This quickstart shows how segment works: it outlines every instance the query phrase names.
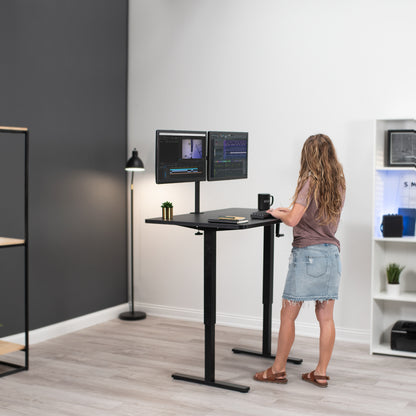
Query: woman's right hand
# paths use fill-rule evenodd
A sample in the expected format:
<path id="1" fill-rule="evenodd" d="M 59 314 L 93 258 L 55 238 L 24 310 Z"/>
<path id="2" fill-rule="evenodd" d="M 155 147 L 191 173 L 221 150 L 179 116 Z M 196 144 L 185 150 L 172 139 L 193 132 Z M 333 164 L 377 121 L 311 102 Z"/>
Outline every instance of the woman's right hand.
<path id="1" fill-rule="evenodd" d="M 278 219 L 281 219 L 281 214 L 283 214 L 289 212 L 290 210 L 289 208 L 281 207 L 277 207 L 279 208 L 271 209 L 267 210 L 268 214 L 269 213 L 274 217 Z"/>
<path id="2" fill-rule="evenodd" d="M 300 204 L 296 203 L 291 209 L 282 207 L 274 209 L 271 209 L 267 211 L 274 217 L 278 219 L 282 220 L 282 222 L 289 226 L 293 227 L 297 225 L 302 217 L 305 211 L 306 211 L 306 207 Z"/>

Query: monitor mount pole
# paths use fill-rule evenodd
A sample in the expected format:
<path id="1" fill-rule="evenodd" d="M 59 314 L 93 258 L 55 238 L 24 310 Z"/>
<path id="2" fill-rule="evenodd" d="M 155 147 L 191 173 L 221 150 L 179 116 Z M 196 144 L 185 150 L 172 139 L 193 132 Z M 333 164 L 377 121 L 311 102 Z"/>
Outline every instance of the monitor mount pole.
<path id="1" fill-rule="evenodd" d="M 200 181 L 195 181 L 195 211 L 190 213 L 194 214 L 201 214 L 200 209 Z"/>
<path id="2" fill-rule="evenodd" d="M 190 213 L 192 214 L 202 214 L 200 211 L 200 181 L 195 181 L 195 211 L 193 212 Z M 199 231 L 199 230 L 194 234 L 197 235 L 201 235 L 204 234 Z"/>

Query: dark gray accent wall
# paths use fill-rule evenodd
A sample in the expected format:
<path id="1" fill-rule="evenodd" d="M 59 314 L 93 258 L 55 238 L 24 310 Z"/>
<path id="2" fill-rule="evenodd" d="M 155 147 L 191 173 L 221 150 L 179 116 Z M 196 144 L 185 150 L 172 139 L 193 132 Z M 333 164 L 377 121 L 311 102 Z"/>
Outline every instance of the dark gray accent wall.
<path id="1" fill-rule="evenodd" d="M 127 302 L 127 275 L 126 178 L 124 170 L 127 154 L 126 142 L 127 128 L 127 0 L 1 0 L 0 8 L 0 125 L 28 127 L 30 132 L 29 217 L 30 328 L 35 329 Z M 15 137 L 2 140 L 0 135 L 0 236 L 23 236 L 23 156 Z M 22 313 L 19 309 L 22 303 L 22 249 L 0 249 L 0 325 L 0 337 L 23 331 Z"/>

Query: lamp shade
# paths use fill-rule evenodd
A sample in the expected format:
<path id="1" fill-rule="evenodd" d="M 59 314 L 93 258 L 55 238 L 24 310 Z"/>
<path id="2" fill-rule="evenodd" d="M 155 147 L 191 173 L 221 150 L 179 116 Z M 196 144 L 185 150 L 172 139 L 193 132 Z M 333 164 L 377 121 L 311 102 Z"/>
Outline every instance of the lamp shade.
<path id="1" fill-rule="evenodd" d="M 145 169 L 142 161 L 138 156 L 138 152 L 135 147 L 132 153 L 132 157 L 127 161 L 125 169 L 127 171 L 144 171 Z"/>

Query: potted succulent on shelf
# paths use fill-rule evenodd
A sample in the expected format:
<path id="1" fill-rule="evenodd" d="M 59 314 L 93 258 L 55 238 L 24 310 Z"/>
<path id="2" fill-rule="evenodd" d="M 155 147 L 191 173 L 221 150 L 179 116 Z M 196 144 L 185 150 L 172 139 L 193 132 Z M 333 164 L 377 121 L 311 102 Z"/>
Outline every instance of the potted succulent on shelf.
<path id="1" fill-rule="evenodd" d="M 386 266 L 387 281 L 387 294 L 393 296 L 398 296 L 400 293 L 400 275 L 403 270 L 406 266 L 400 266 L 399 264 L 395 263 L 391 263 Z"/>
<path id="2" fill-rule="evenodd" d="M 172 202 L 166 201 L 164 202 L 163 202 L 161 206 L 162 210 L 162 217 L 164 220 L 168 220 L 172 219 L 173 215 L 173 206 Z"/>

